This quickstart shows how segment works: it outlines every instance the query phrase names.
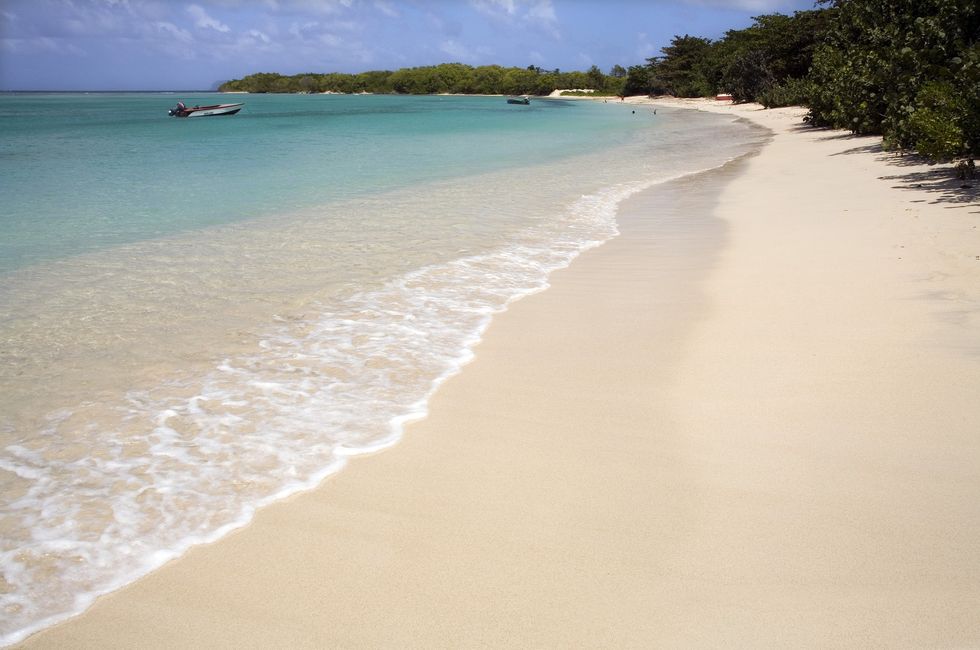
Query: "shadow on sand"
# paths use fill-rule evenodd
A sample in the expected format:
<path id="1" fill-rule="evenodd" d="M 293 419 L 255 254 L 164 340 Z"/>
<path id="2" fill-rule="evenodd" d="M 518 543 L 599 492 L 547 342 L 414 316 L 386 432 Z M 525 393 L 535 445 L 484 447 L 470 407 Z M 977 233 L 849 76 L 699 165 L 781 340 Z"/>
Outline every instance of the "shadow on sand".
<path id="1" fill-rule="evenodd" d="M 933 204 L 942 204 L 947 208 L 974 208 L 969 212 L 980 214 L 980 178 L 961 180 L 951 164 L 931 163 L 920 155 L 887 151 L 883 149 L 880 139 L 857 135 L 824 128 L 803 125 L 794 127 L 794 131 L 826 132 L 819 140 L 852 140 L 863 143 L 832 155 L 872 154 L 895 169 L 896 173 L 878 177 L 893 183 L 892 187 L 901 190 L 921 191 L 929 194 L 930 200 L 919 199 L 913 202 L 927 202 Z"/>

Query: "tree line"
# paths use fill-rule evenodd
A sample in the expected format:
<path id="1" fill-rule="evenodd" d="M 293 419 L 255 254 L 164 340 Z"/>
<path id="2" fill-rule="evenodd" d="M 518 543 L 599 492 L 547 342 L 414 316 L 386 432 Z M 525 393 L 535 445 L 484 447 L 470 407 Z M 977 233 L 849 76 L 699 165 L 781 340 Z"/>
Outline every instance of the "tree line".
<path id="1" fill-rule="evenodd" d="M 657 55 L 627 69 L 617 65 L 606 75 L 594 65 L 586 72 L 564 72 L 536 67 L 471 66 L 458 63 L 355 74 L 329 73 L 285 76 L 263 72 L 222 84 L 224 91 L 281 92 L 523 94 L 544 95 L 561 88 L 589 88 L 606 95 L 668 94 L 684 98 L 730 93 L 737 102 L 756 101 L 768 107 L 801 105 L 809 107 L 808 121 L 816 125 L 847 129 L 860 134 L 880 134 L 888 148 L 914 149 L 935 160 L 980 155 L 980 2 L 976 0 L 817 0 L 817 8 L 788 15 L 777 13 L 755 17 L 748 28 L 728 31 L 717 40 L 688 35 L 677 36 Z"/>
<path id="2" fill-rule="evenodd" d="M 975 0 L 818 0 L 822 8 L 785 15 L 777 14 L 758 16 L 748 29 L 728 31 L 717 41 L 688 35 L 678 36 L 645 64 L 629 67 L 623 91 L 627 94 L 669 94 L 682 97 L 710 96 L 722 92 L 730 93 L 737 102 L 756 101 L 768 107 L 802 104 L 810 108 L 807 120 L 816 125 L 847 129 L 860 134 L 880 134 L 888 148 L 913 149 L 936 161 L 980 154 L 980 4 Z"/>
<path id="3" fill-rule="evenodd" d="M 594 89 L 598 94 L 615 95 L 621 93 L 627 72 L 622 66 L 614 65 L 609 74 L 605 74 L 595 65 L 585 72 L 575 71 L 546 70 L 533 65 L 524 68 L 493 65 L 475 67 L 459 63 L 447 63 L 439 65 L 405 68 L 394 71 L 372 71 L 354 74 L 342 73 L 306 73 L 287 76 L 276 73 L 259 73 L 223 83 L 218 89 L 222 91 L 244 91 L 254 93 L 295 93 L 299 92 L 376 93 L 431 94 L 442 93 L 479 94 L 546 95 L 557 89 Z"/>

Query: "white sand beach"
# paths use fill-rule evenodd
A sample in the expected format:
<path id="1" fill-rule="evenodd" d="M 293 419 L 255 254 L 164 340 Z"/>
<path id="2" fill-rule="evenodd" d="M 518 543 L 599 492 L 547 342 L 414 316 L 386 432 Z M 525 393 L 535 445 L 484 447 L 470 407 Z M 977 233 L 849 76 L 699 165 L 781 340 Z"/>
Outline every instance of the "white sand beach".
<path id="1" fill-rule="evenodd" d="M 27 639 L 28 648 L 231 647 L 976 647 L 980 645 L 980 208 L 977 193 L 937 169 L 880 150 L 878 140 L 803 126 L 801 110 L 631 99 L 638 113 L 667 105 L 732 112 L 772 130 L 772 140 L 758 155 L 636 195 L 620 206 L 621 235 L 552 275 L 550 289 L 517 302 L 493 321 L 472 362 L 437 391 L 426 419 L 408 426 L 404 439 L 391 450 L 355 461 L 317 489 L 261 510 L 252 524 L 98 601 L 88 612 Z"/>

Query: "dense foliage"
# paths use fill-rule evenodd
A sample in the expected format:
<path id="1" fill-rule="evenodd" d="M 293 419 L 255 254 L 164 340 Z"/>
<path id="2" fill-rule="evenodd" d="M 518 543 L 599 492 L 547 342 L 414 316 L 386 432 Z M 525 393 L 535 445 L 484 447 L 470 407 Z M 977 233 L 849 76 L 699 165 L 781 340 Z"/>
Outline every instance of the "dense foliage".
<path id="1" fill-rule="evenodd" d="M 774 14 L 755 17 L 753 25 L 745 29 L 728 31 L 723 38 L 715 41 L 688 35 L 674 37 L 670 44 L 662 49 L 662 55 L 648 59 L 647 66 L 636 66 L 629 69 L 625 90 L 688 97 L 710 96 L 720 92 L 728 92 L 738 101 L 759 101 L 769 106 L 786 105 L 799 102 L 809 88 L 803 81 L 807 76 L 815 51 L 823 41 L 837 9 L 798 11 L 792 16 Z"/>
<path id="2" fill-rule="evenodd" d="M 683 97 L 709 96 L 725 91 L 737 101 L 757 101 L 768 107 L 798 104 L 810 107 L 809 119 L 815 124 L 849 129 L 857 133 L 882 134 L 888 147 L 915 149 L 935 160 L 980 153 L 980 3 L 976 0 L 819 0 L 823 8 L 787 15 L 775 14 L 756 17 L 750 28 L 729 31 L 716 42 L 688 35 L 676 36 L 658 57 L 648 59 L 647 65 L 629 67 L 624 93 L 670 94 Z"/>
<path id="3" fill-rule="evenodd" d="M 395 71 L 374 71 L 354 74 L 336 73 L 319 74 L 309 73 L 286 76 L 274 73 L 257 73 L 221 84 L 220 91 L 245 91 L 254 93 L 307 92 L 433 94 L 437 93 L 546 95 L 557 89 L 593 89 L 600 94 L 615 95 L 621 93 L 628 72 L 620 66 L 614 66 L 607 76 L 595 65 L 585 72 L 562 72 L 557 69 L 550 71 L 532 65 L 526 68 L 506 68 L 494 65 L 474 67 L 456 62 L 432 66 L 405 68 Z"/>
<path id="4" fill-rule="evenodd" d="M 857 133 L 881 133 L 889 147 L 913 148 L 936 160 L 980 152 L 980 4 L 975 0 L 831 0 L 837 15 L 824 43 L 815 52 L 810 78 L 814 87 L 808 101 L 814 123 L 849 129 Z"/>

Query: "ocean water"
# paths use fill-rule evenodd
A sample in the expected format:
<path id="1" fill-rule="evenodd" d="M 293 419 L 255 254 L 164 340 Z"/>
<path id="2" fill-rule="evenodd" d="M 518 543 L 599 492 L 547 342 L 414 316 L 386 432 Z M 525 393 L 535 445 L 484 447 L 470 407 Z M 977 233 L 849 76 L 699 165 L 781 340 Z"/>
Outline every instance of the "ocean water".
<path id="1" fill-rule="evenodd" d="M 396 443 L 407 421 L 425 416 L 428 397 L 466 362 L 493 316 L 519 298 L 546 288 L 549 273 L 617 234 L 616 207 L 623 198 L 676 177 L 713 169 L 757 146 L 765 134 L 726 116 L 597 102 L 540 100 L 518 107 L 492 97 L 297 96 L 131 94 L 0 94 L 0 643 L 9 643 L 85 609 L 95 597 L 134 580 L 199 543 L 212 541 L 249 521 L 256 508 L 316 485 L 354 456 Z M 173 119 L 165 113 L 179 98 L 189 105 L 244 100 L 245 109 L 231 118 Z"/>

